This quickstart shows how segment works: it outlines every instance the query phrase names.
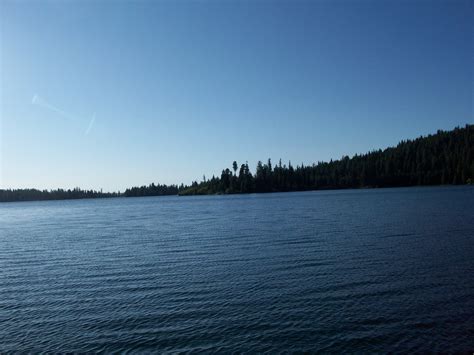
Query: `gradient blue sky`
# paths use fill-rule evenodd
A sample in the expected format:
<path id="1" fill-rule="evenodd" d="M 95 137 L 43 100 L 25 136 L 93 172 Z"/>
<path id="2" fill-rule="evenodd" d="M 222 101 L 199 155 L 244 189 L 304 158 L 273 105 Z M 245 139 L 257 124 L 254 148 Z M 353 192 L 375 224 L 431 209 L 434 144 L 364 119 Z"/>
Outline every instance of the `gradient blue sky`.
<path id="1" fill-rule="evenodd" d="M 247 160 L 253 170 L 257 160 L 273 159 L 307 164 L 394 145 L 399 141 L 473 122 L 473 1 L 287 1 L 4 1 L 0 1 L 1 40 L 1 187 L 69 188 L 74 186 L 110 190 L 154 182 L 169 183 L 186 183 L 216 174 L 236 160 L 240 163 Z M 96 118 L 86 135 L 94 113 Z"/>

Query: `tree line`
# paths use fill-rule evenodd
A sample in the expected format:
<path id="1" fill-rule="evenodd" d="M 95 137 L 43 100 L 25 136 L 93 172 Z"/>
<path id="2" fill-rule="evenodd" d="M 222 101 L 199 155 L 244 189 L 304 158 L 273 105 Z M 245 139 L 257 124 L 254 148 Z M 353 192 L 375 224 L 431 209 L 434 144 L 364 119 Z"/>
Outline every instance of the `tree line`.
<path id="1" fill-rule="evenodd" d="M 179 192 L 182 195 L 250 193 L 277 192 L 372 187 L 393 187 L 426 185 L 463 184 L 474 182 L 474 125 L 467 125 L 462 128 L 458 127 L 451 131 L 439 131 L 435 134 L 411 140 L 403 140 L 395 147 L 391 147 L 384 150 L 375 150 L 365 154 L 357 154 L 350 158 L 344 155 L 342 159 L 316 163 L 309 166 L 302 165 L 282 164 L 281 160 L 275 165 L 269 158 L 266 163 L 258 162 L 256 167 L 255 174 L 251 173 L 247 163 L 239 165 L 235 160 L 230 168 L 224 169 L 220 176 L 199 182 L 193 182 L 191 186 Z"/>
<path id="2" fill-rule="evenodd" d="M 100 198 L 115 197 L 120 196 L 120 193 L 110 193 L 92 190 L 83 190 L 78 188 L 64 190 L 64 189 L 49 190 L 27 189 L 4 189 L 0 190 L 0 202 L 29 201 L 58 200 L 75 199 Z"/>
<path id="3" fill-rule="evenodd" d="M 182 195 L 226 194 L 276 192 L 373 187 L 391 187 L 474 183 L 474 125 L 468 125 L 449 131 L 439 131 L 435 134 L 411 140 L 403 140 L 395 147 L 375 150 L 365 154 L 357 154 L 350 158 L 344 155 L 341 159 L 309 165 L 282 164 L 281 160 L 274 164 L 269 158 L 266 163 L 258 162 L 254 173 L 251 172 L 247 162 L 239 165 L 235 160 L 230 168 L 223 169 L 220 177 L 213 176 L 210 180 L 205 178 L 200 182 L 194 181 L 190 186 L 157 184 L 128 188 L 122 193 L 106 193 L 101 191 L 74 189 L 40 190 L 32 189 L 0 190 L 0 202 L 42 200 L 52 200 L 94 198 Z"/>
<path id="4" fill-rule="evenodd" d="M 186 188 L 182 183 L 180 187 L 176 185 L 172 185 L 158 184 L 157 185 L 153 183 L 147 186 L 135 187 L 126 189 L 122 196 L 129 197 L 134 197 L 153 196 L 176 195 L 181 191 L 182 191 Z"/>

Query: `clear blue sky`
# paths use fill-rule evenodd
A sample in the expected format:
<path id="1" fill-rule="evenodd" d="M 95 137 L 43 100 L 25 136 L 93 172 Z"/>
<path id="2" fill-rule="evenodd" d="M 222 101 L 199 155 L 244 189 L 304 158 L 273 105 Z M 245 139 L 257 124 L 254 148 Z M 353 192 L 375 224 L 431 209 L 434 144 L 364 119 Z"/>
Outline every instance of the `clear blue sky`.
<path id="1" fill-rule="evenodd" d="M 307 164 L 394 145 L 399 141 L 473 122 L 473 4 L 471 0 L 455 1 L 287 1 L 16 1 L 2 0 L 0 4 L 1 38 L 1 187 L 69 188 L 74 187 L 114 190 L 153 182 L 186 183 L 216 174 L 236 160 L 240 163 L 247 160 L 253 170 L 258 160 L 273 159 Z"/>

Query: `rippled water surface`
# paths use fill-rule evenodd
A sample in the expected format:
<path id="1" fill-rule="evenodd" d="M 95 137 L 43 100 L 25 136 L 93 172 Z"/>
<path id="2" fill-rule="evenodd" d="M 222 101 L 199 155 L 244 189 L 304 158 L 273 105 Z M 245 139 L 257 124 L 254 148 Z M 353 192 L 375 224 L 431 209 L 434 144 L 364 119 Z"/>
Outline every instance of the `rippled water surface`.
<path id="1" fill-rule="evenodd" d="M 236 352 L 314 351 L 355 352 L 378 351 L 453 351 L 472 352 L 474 348 L 474 187 L 445 187 L 289 193 L 233 196 L 167 197 L 12 203 L 0 205 L 0 351 L 67 352 L 82 351 Z"/>

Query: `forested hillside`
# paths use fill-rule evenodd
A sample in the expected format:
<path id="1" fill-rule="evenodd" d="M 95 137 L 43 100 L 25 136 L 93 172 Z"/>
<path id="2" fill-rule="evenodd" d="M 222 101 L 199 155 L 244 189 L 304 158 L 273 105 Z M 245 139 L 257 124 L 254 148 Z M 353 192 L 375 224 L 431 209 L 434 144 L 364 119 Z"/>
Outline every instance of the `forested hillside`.
<path id="1" fill-rule="evenodd" d="M 239 165 L 234 161 L 232 168 L 223 170 L 220 177 L 214 177 L 201 183 L 195 182 L 188 188 L 181 191 L 182 195 L 199 194 L 269 192 L 371 187 L 386 187 L 453 184 L 462 184 L 471 183 L 474 179 L 474 125 L 467 125 L 462 128 L 457 128 L 451 131 L 439 131 L 435 134 L 411 140 L 401 141 L 397 146 L 351 157 L 345 156 L 338 160 L 317 163 L 310 166 L 294 166 L 290 163 L 282 164 L 281 160 L 273 165 L 270 159 L 266 163 L 258 162 L 255 173 L 251 173 L 247 163 Z"/>
<path id="2" fill-rule="evenodd" d="M 269 158 L 266 163 L 258 162 L 255 173 L 251 172 L 247 163 L 239 165 L 235 160 L 230 168 L 223 170 L 220 177 L 213 177 L 200 182 L 193 182 L 191 186 L 151 184 L 147 186 L 129 188 L 122 193 L 105 193 L 97 191 L 76 189 L 70 190 L 38 190 L 34 189 L 0 190 L 0 202 L 117 197 L 176 195 L 220 194 L 294 191 L 372 187 L 389 187 L 425 185 L 464 184 L 474 183 L 474 125 L 467 125 L 462 128 L 456 128 L 451 131 L 439 131 L 435 134 L 411 140 L 401 141 L 397 146 L 351 157 L 345 156 L 340 159 L 306 166 L 302 165 L 282 164 L 281 160 L 274 165 Z"/>

